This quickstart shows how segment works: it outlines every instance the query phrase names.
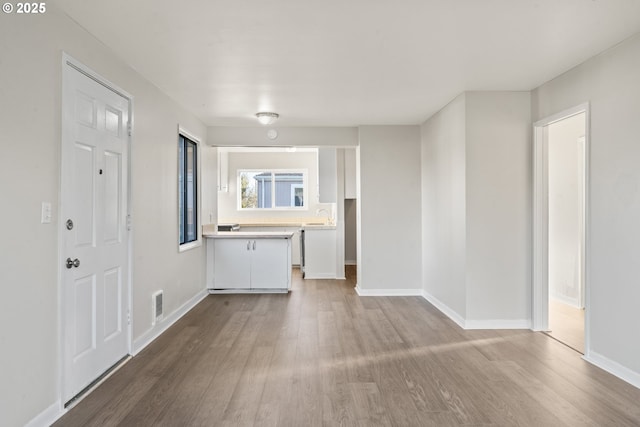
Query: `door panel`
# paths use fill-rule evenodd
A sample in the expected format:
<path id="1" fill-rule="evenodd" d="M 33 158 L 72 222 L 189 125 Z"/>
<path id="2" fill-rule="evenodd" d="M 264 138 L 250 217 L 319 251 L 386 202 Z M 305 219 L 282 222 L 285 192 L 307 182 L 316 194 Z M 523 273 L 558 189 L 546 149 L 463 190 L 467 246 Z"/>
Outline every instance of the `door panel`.
<path id="1" fill-rule="evenodd" d="M 251 281 L 251 248 L 249 240 L 241 239 L 216 239 L 214 242 L 215 259 L 214 272 L 215 270 L 214 289 L 249 289 Z"/>
<path id="2" fill-rule="evenodd" d="M 120 272 L 120 268 L 115 268 L 105 272 L 104 277 L 104 339 L 108 340 L 122 331 L 121 319 L 121 306 L 122 284 Z"/>
<path id="3" fill-rule="evenodd" d="M 79 247 L 86 246 L 93 246 L 95 233 L 95 211 L 94 207 L 95 195 L 95 187 L 93 173 L 95 169 L 95 147 L 86 144 L 76 143 L 74 164 L 75 168 L 75 178 L 73 184 L 73 191 L 75 195 L 75 209 L 73 209 L 75 237 L 75 245 Z"/>
<path id="4" fill-rule="evenodd" d="M 76 280 L 74 288 L 74 307 L 75 317 L 74 321 L 75 325 L 75 346 L 73 354 L 75 362 L 89 351 L 95 349 L 95 330 L 96 320 L 94 315 L 95 299 L 95 274 Z"/>
<path id="5" fill-rule="evenodd" d="M 127 327 L 128 289 L 128 244 L 126 224 L 128 179 L 127 175 L 129 100 L 67 65 L 63 74 L 63 104 L 61 176 L 61 249 L 63 337 L 63 398 L 66 403 L 128 353 L 130 332 Z M 72 260 L 71 269 L 66 266 L 66 259 Z M 68 230 L 66 224 L 68 219 L 74 223 Z"/>
<path id="6" fill-rule="evenodd" d="M 121 158 L 120 154 L 107 151 L 104 156 L 104 162 L 105 166 L 103 171 L 104 179 L 105 208 L 103 209 L 104 217 L 104 243 L 115 243 L 120 242 L 120 233 L 122 223 L 120 202 L 122 199 L 120 178 L 121 176 Z"/>
<path id="7" fill-rule="evenodd" d="M 286 239 L 256 239 L 253 253 L 251 261 L 251 288 L 262 289 L 285 288 L 288 282 L 288 277 L 290 265 L 288 255 L 290 240 Z"/>

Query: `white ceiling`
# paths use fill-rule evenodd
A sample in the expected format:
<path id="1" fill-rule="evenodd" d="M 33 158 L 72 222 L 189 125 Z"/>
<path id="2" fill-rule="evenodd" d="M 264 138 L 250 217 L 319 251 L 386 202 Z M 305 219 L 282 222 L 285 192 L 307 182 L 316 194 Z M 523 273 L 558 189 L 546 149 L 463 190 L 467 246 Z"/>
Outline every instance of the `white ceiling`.
<path id="1" fill-rule="evenodd" d="M 257 126 L 254 114 L 261 110 L 280 112 L 279 126 L 351 126 L 367 124 L 419 124 L 464 90 L 530 90 L 621 41 L 640 30 L 640 0 L 632 0 L 268 0 L 199 0 L 169 1 L 147 0 L 54 0 L 56 4 L 146 78 L 209 125 Z"/>

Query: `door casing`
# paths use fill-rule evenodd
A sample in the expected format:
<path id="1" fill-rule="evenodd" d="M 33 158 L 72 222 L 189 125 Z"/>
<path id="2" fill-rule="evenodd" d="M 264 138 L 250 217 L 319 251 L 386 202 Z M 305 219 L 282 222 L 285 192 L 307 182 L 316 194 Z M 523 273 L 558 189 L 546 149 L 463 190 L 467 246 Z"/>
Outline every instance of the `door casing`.
<path id="1" fill-rule="evenodd" d="M 585 326 L 585 357 L 588 357 L 590 350 L 590 333 L 589 250 L 589 230 L 590 126 L 590 108 L 589 103 L 584 103 L 542 119 L 533 124 L 533 240 L 532 281 L 532 331 L 548 331 L 549 303 L 548 264 L 548 210 L 548 126 L 559 121 L 581 113 L 585 113 L 584 169 L 583 210 L 581 237 L 582 243 L 582 279 L 584 284 Z"/>

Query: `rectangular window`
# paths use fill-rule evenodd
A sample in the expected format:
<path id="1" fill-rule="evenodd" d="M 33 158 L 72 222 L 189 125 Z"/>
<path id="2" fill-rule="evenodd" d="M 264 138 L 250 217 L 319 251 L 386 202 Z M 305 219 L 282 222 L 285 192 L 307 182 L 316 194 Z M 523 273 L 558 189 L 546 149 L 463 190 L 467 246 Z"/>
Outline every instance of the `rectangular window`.
<path id="1" fill-rule="evenodd" d="M 178 171 L 179 199 L 179 243 L 182 245 L 197 241 L 198 237 L 198 231 L 197 168 L 197 143 L 180 134 L 178 149 L 179 167 Z"/>
<path id="2" fill-rule="evenodd" d="M 307 183 L 307 172 L 303 170 L 238 170 L 238 209 L 307 209 L 305 202 Z"/>

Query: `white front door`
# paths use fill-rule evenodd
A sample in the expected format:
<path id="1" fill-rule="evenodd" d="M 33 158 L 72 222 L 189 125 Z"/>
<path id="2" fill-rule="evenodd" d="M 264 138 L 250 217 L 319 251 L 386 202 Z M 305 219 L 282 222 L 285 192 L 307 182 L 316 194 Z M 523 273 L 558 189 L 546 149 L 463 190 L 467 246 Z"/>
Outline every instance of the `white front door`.
<path id="1" fill-rule="evenodd" d="M 63 362 L 63 398 L 65 403 L 75 396 L 128 353 L 128 233 L 127 229 L 128 145 L 129 100 L 78 71 L 66 61 L 63 74 L 61 184 L 61 259 Z"/>

